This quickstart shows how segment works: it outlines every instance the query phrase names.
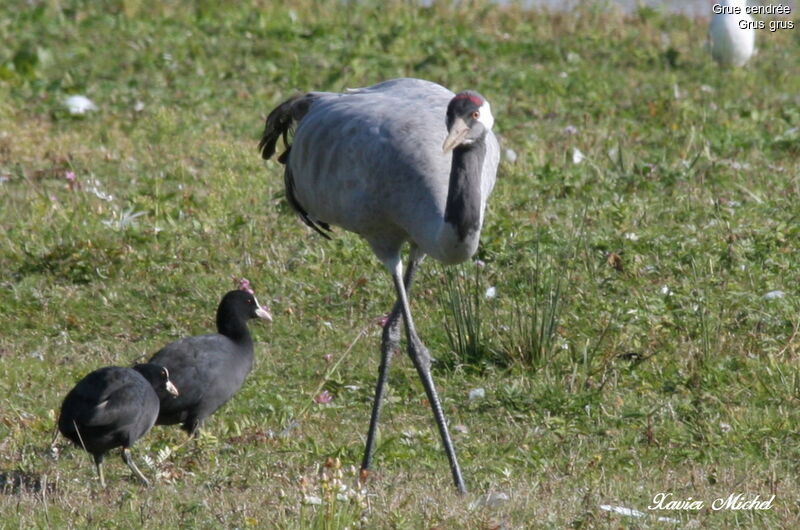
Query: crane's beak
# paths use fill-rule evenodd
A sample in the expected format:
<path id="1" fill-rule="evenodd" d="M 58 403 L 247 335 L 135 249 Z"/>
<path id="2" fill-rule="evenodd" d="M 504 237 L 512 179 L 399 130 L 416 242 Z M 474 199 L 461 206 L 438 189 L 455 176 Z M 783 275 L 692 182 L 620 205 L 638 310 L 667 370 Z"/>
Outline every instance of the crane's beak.
<path id="1" fill-rule="evenodd" d="M 443 153 L 447 153 L 463 142 L 469 132 L 469 127 L 463 119 L 459 118 L 455 118 L 454 122 L 450 128 L 449 133 L 442 146 Z"/>

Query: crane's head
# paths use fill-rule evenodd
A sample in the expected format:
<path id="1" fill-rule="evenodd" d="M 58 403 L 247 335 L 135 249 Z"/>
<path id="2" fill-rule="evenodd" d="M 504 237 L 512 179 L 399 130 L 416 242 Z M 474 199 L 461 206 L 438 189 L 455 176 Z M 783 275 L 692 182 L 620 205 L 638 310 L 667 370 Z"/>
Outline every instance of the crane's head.
<path id="1" fill-rule="evenodd" d="M 492 128 L 494 121 L 490 106 L 487 100 L 477 92 L 469 90 L 460 93 L 453 97 L 447 108 L 446 121 L 448 135 L 443 144 L 443 151 L 446 153 L 460 145 L 469 145 L 481 138 Z"/>

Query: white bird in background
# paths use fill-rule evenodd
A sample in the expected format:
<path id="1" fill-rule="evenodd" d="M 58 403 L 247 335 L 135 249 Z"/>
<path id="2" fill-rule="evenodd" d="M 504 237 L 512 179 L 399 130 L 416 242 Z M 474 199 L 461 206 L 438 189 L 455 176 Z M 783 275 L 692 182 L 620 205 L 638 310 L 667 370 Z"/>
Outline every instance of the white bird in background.
<path id="1" fill-rule="evenodd" d="M 67 108 L 70 114 L 75 115 L 82 115 L 88 112 L 97 110 L 98 108 L 89 98 L 83 95 L 73 95 L 68 97 L 64 100 L 64 104 Z"/>
<path id="2" fill-rule="evenodd" d="M 384 327 L 380 368 L 362 468 L 365 473 L 370 467 L 382 397 L 392 351 L 399 345 L 400 316 L 405 323 L 409 355 L 420 377 L 437 423 L 456 487 L 461 493 L 466 491 L 439 399 L 430 374 L 431 355 L 415 332 L 407 294 L 421 260 L 426 254 L 447 265 L 468 260 L 477 249 L 486 203 L 494 185 L 499 158 L 499 145 L 491 129 L 494 122 L 488 101 L 472 90 L 456 94 L 435 83 L 415 79 L 397 79 L 342 94 L 313 92 L 291 98 L 269 113 L 260 147 L 265 160 L 273 156 L 278 138 L 283 135 L 288 150 L 277 159 L 286 165 L 284 176 L 287 200 L 307 225 L 326 237 L 332 223 L 362 236 L 391 274 L 398 299 Z M 400 250 L 407 241 L 410 245 L 409 264 L 404 277 Z M 288 132 L 296 124 L 297 129 L 291 146 L 286 142 Z"/>
<path id="3" fill-rule="evenodd" d="M 755 52 L 755 30 L 753 26 L 753 18 L 746 12 L 747 0 L 723 0 L 718 3 L 721 12 L 713 14 L 709 28 L 709 45 L 713 59 L 720 65 L 726 67 L 734 66 L 739 67 L 744 66 Z"/>

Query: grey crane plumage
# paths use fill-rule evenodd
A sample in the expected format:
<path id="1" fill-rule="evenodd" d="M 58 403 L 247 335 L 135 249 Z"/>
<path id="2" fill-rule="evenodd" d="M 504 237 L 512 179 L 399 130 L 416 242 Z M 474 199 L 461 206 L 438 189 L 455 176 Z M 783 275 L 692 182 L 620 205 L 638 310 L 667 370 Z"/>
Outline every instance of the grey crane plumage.
<path id="1" fill-rule="evenodd" d="M 278 159 L 286 165 L 284 176 L 287 200 L 307 225 L 326 237 L 332 224 L 361 235 L 391 274 L 398 299 L 384 327 L 379 374 L 362 469 L 369 470 L 384 388 L 391 356 L 399 344 L 400 315 L 405 322 L 408 352 L 421 379 L 435 416 L 457 489 L 466 491 L 439 400 L 430 373 L 431 356 L 417 335 L 408 302 L 408 292 L 422 258 L 427 254 L 445 264 L 455 264 L 469 259 L 477 249 L 486 203 L 494 185 L 500 150 L 492 129 L 494 121 L 488 101 L 472 90 L 456 94 L 437 84 L 425 80 L 402 78 L 340 93 L 312 92 L 288 99 L 269 114 L 259 148 L 265 160 L 274 155 L 278 141 L 282 136 L 287 149 Z M 400 251 L 407 241 L 411 248 L 404 277 Z M 287 134 L 294 127 L 295 131 L 291 144 Z"/>

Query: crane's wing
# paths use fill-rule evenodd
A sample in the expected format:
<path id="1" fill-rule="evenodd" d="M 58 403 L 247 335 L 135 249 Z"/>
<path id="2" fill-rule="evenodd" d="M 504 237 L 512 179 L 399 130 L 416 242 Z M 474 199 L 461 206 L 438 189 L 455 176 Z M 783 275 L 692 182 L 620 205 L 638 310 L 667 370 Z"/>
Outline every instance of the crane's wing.
<path id="1" fill-rule="evenodd" d="M 292 127 L 297 128 L 292 144 L 281 157 L 286 162 L 285 181 L 287 199 L 306 224 L 321 233 L 322 220 L 360 234 L 373 244 L 379 239 L 389 248 L 398 247 L 414 227 L 438 224 L 445 209 L 452 153 L 443 153 L 442 144 L 446 136 L 446 108 L 454 93 L 441 85 L 418 79 L 404 78 L 386 81 L 369 87 L 350 89 L 344 94 L 313 92 L 288 100 L 274 110 L 268 118 L 261 144 L 262 156 L 274 155 L 276 141 Z M 489 132 L 482 182 L 484 203 L 494 185 L 499 149 L 495 136 Z M 372 231 L 380 232 L 380 238 L 370 238 Z M 420 231 L 432 235 L 432 230 Z"/>
<path id="2" fill-rule="evenodd" d="M 303 207 L 296 198 L 296 194 L 293 175 L 291 169 L 287 163 L 291 149 L 289 137 L 294 128 L 305 116 L 314 102 L 321 96 L 334 96 L 336 94 L 316 92 L 311 92 L 306 94 L 295 96 L 285 101 L 273 110 L 267 117 L 264 132 L 259 147 L 263 159 L 267 160 L 274 155 L 279 137 L 283 137 L 285 150 L 278 158 L 279 163 L 286 165 L 284 173 L 285 194 L 288 202 L 305 224 L 327 239 L 331 238 L 322 230 L 332 231 L 327 223 L 313 219 Z"/>
<path id="3" fill-rule="evenodd" d="M 368 87 L 346 89 L 345 94 L 391 94 L 396 97 L 405 98 L 416 98 L 420 99 L 422 104 L 438 104 L 440 100 L 446 99 L 445 106 L 445 111 L 447 103 L 455 94 L 446 88 L 436 83 L 430 81 L 412 78 L 399 78 L 385 81 Z M 441 119 L 444 120 L 444 114 Z"/>

